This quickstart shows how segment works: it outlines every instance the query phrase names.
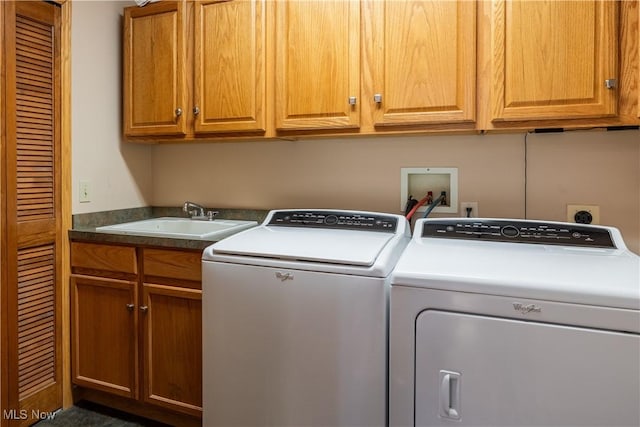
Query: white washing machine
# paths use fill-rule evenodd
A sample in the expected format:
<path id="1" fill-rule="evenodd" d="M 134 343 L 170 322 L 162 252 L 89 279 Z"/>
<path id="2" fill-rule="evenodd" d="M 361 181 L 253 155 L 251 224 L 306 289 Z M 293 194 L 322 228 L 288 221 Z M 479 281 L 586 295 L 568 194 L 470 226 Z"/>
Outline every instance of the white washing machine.
<path id="1" fill-rule="evenodd" d="M 203 426 L 385 426 L 387 422 L 388 297 L 391 271 L 410 239 L 409 225 L 403 216 L 366 212 L 325 210 L 279 210 L 270 212 L 262 225 L 227 238 L 207 248 L 203 256 Z"/>
<path id="2" fill-rule="evenodd" d="M 613 228 L 572 224 L 515 220 L 463 219 L 429 219 L 418 221 L 412 239 L 393 272 L 390 302 L 390 426 L 640 426 L 640 258 L 627 250 L 619 232 Z"/>

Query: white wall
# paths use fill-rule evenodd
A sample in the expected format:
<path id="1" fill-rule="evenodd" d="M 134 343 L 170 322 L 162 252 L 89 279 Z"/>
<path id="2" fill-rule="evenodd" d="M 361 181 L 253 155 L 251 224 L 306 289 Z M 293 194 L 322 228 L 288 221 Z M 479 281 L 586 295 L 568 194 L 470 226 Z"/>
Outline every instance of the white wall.
<path id="1" fill-rule="evenodd" d="M 151 147 L 123 142 L 122 134 L 121 85 L 121 59 L 122 9 L 134 2 L 114 1 L 73 1 L 72 8 L 72 182 L 73 197 L 72 214 L 146 206 L 151 205 L 152 179 Z M 90 203 L 79 203 L 78 191 L 79 181 L 87 181 L 90 186 Z"/>

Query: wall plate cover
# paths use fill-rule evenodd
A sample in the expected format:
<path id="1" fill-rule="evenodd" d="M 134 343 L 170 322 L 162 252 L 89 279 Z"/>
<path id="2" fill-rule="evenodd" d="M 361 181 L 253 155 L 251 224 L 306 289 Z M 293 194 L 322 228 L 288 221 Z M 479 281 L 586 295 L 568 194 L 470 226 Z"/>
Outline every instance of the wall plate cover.
<path id="1" fill-rule="evenodd" d="M 458 213 L 458 168 L 451 168 L 421 167 L 423 168 L 401 168 L 401 192 L 400 209 L 403 213 L 410 194 L 415 199 L 419 200 L 426 196 L 429 190 L 433 193 L 434 200 L 441 195 L 441 191 L 446 191 L 447 195 L 446 205 L 440 205 L 434 208 L 432 213 Z M 416 212 L 424 212 L 426 209 L 426 205 L 419 208 Z"/>
<path id="2" fill-rule="evenodd" d="M 79 202 L 82 203 L 87 203 L 91 201 L 90 190 L 90 185 L 88 181 L 79 181 L 79 185 L 78 189 L 79 193 Z"/>

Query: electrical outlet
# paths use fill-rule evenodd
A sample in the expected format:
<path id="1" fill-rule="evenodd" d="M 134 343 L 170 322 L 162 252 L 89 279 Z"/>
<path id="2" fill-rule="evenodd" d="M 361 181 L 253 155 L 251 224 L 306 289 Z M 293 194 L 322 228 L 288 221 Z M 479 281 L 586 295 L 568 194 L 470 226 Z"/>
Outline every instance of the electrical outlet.
<path id="1" fill-rule="evenodd" d="M 91 201 L 90 194 L 90 186 L 88 181 L 79 181 L 79 202 L 82 203 L 87 203 Z"/>
<path id="2" fill-rule="evenodd" d="M 471 210 L 468 217 L 475 218 L 479 217 L 478 208 L 478 202 L 461 202 L 460 205 L 461 206 L 460 211 L 460 216 L 463 217 L 467 217 L 467 208 L 471 208 Z"/>
<path id="3" fill-rule="evenodd" d="M 578 223 L 578 222 L 588 224 L 600 224 L 600 207 L 597 205 L 573 205 L 569 204 L 567 207 L 567 222 Z"/>

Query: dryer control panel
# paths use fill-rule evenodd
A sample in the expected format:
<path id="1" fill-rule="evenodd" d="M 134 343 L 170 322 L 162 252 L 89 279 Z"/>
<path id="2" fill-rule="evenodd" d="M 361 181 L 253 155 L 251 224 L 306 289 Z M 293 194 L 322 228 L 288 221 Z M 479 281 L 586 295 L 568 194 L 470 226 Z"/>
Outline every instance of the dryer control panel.
<path id="1" fill-rule="evenodd" d="M 503 242 L 532 243 L 554 245 L 611 248 L 616 248 L 609 232 L 606 228 L 590 227 L 567 223 L 550 223 L 530 221 L 498 220 L 484 220 L 452 219 L 446 220 L 425 221 L 423 224 L 422 237 L 476 240 Z"/>
<path id="2" fill-rule="evenodd" d="M 275 211 L 268 224 L 270 226 L 281 226 L 352 230 L 385 232 L 394 233 L 397 228 L 398 220 L 395 216 L 352 212 L 348 211 L 330 211 L 301 210 L 297 211 Z"/>

